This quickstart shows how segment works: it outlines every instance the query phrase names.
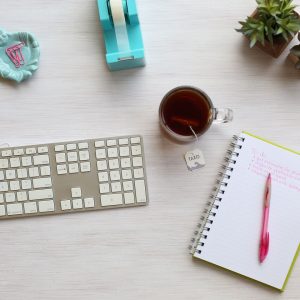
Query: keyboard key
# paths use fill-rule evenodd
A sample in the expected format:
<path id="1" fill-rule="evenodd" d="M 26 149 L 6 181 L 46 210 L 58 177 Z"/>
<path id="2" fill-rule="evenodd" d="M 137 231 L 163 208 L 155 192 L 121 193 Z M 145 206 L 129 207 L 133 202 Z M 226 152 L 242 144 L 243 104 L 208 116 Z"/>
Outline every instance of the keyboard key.
<path id="1" fill-rule="evenodd" d="M 116 148 L 109 148 L 107 152 L 108 152 L 108 157 L 110 158 L 114 158 L 118 157 L 118 149 Z"/>
<path id="2" fill-rule="evenodd" d="M 33 179 L 33 187 L 37 189 L 40 188 L 47 188 L 52 186 L 52 181 L 50 177 L 46 177 L 48 178 L 43 178 Z"/>
<path id="3" fill-rule="evenodd" d="M 68 170 L 67 172 L 67 167 L 64 163 L 64 165 L 57 165 L 57 171 L 58 175 L 67 174 Z"/>
<path id="4" fill-rule="evenodd" d="M 4 201 L 4 195 L 2 194 L 0 194 L 0 203 L 3 203 Z"/>
<path id="5" fill-rule="evenodd" d="M 15 156 L 19 156 L 24 154 L 24 149 L 20 148 L 21 149 L 16 149 L 14 150 L 14 154 Z"/>
<path id="6" fill-rule="evenodd" d="M 20 159 L 18 158 L 10 158 L 10 166 L 13 168 L 19 167 L 20 165 Z"/>
<path id="7" fill-rule="evenodd" d="M 131 138 L 131 144 L 139 144 L 141 141 L 140 137 L 135 137 Z"/>
<path id="8" fill-rule="evenodd" d="M 125 193 L 124 196 L 125 204 L 134 204 L 134 194 L 132 193 Z"/>
<path id="9" fill-rule="evenodd" d="M 119 167 L 119 160 L 117 159 L 112 159 L 114 160 L 109 160 L 109 168 L 112 169 L 118 169 Z"/>
<path id="10" fill-rule="evenodd" d="M 15 170 L 6 170 L 5 175 L 7 180 L 14 179 L 16 178 L 16 174 Z"/>
<path id="11" fill-rule="evenodd" d="M 96 141 L 95 143 L 95 147 L 98 148 L 104 147 L 105 146 L 105 142 L 103 141 Z"/>
<path id="12" fill-rule="evenodd" d="M 18 156 L 19 155 L 23 155 L 24 153 L 24 149 L 15 149 L 14 151 L 14 155 Z"/>
<path id="13" fill-rule="evenodd" d="M 84 204 L 85 208 L 92 208 L 96 205 L 95 204 L 94 198 L 85 198 L 84 200 Z"/>
<path id="14" fill-rule="evenodd" d="M 90 172 L 91 169 L 90 162 L 83 162 L 85 163 L 80 163 L 80 166 L 81 172 L 85 173 L 83 172 Z"/>
<path id="15" fill-rule="evenodd" d="M 39 210 L 39 212 L 49 212 L 54 211 L 54 201 L 52 200 L 48 200 L 46 201 L 42 201 L 38 202 Z"/>
<path id="16" fill-rule="evenodd" d="M 36 200 L 49 199 L 53 198 L 53 193 L 52 189 L 44 189 L 42 190 L 37 190 L 29 191 L 29 200 Z"/>
<path id="17" fill-rule="evenodd" d="M 123 182 L 123 187 L 124 191 L 127 191 L 125 192 L 129 191 L 133 191 L 133 182 L 131 181 L 127 181 Z"/>
<path id="18" fill-rule="evenodd" d="M 32 165 L 32 160 L 30 156 L 24 156 L 26 157 L 22 157 L 22 166 L 27 167 Z"/>
<path id="19" fill-rule="evenodd" d="M 134 178 L 139 179 L 144 177 L 144 172 L 142 168 L 138 168 L 140 169 L 134 169 Z"/>
<path id="20" fill-rule="evenodd" d="M 77 148 L 76 144 L 67 144 L 66 148 L 67 148 L 68 151 L 72 150 L 76 150 Z"/>
<path id="21" fill-rule="evenodd" d="M 112 192 L 121 192 L 121 183 L 119 182 L 114 182 L 110 184 L 112 185 L 111 186 Z"/>
<path id="22" fill-rule="evenodd" d="M 16 200 L 15 193 L 6 193 L 5 196 L 5 200 L 7 203 L 11 202 L 15 202 Z"/>
<path id="23" fill-rule="evenodd" d="M 5 206 L 4 205 L 0 205 L 0 216 L 5 216 L 6 214 L 5 210 Z"/>
<path id="24" fill-rule="evenodd" d="M 101 205 L 105 207 L 105 206 L 109 206 L 122 205 L 123 203 L 122 198 L 122 194 L 112 194 L 108 195 L 101 195 Z"/>
<path id="25" fill-rule="evenodd" d="M 34 148 L 27 148 L 25 151 L 27 155 L 34 154 L 36 153 L 36 149 Z"/>
<path id="26" fill-rule="evenodd" d="M 58 152 L 64 151 L 65 147 L 64 145 L 56 145 L 55 147 L 55 151 Z"/>
<path id="27" fill-rule="evenodd" d="M 97 167 L 99 171 L 106 170 L 107 168 L 107 162 L 104 160 L 99 161 L 97 163 Z"/>
<path id="28" fill-rule="evenodd" d="M 110 178 L 112 181 L 116 181 L 120 180 L 120 172 L 118 171 L 111 171 L 110 174 Z"/>
<path id="29" fill-rule="evenodd" d="M 107 143 L 106 143 L 108 147 L 112 146 L 116 146 L 117 145 L 117 141 L 113 139 L 111 140 L 107 140 Z"/>
<path id="30" fill-rule="evenodd" d="M 88 143 L 84 142 L 85 143 L 79 143 L 78 146 L 79 149 L 88 149 Z"/>
<path id="31" fill-rule="evenodd" d="M 79 153 L 79 157 L 81 161 L 86 161 L 90 159 L 89 154 L 89 152 L 87 151 L 80 151 Z"/>
<path id="32" fill-rule="evenodd" d="M 37 206 L 35 202 L 30 202 L 28 203 L 24 203 L 24 210 L 26 214 L 37 213 Z"/>
<path id="33" fill-rule="evenodd" d="M 21 185 L 22 183 L 22 189 L 27 190 L 27 189 L 31 189 L 32 185 L 31 187 L 31 180 L 22 180 Z"/>
<path id="34" fill-rule="evenodd" d="M 128 145 L 129 141 L 128 138 L 121 138 L 123 139 L 119 139 L 119 145 Z"/>
<path id="35" fill-rule="evenodd" d="M 17 192 L 17 200 L 21 202 L 22 201 L 26 201 L 28 200 L 27 196 L 27 192 L 23 191 L 19 192 Z"/>
<path id="36" fill-rule="evenodd" d="M 106 172 L 99 172 L 98 175 L 99 182 L 107 182 L 108 180 L 108 173 Z"/>
<path id="37" fill-rule="evenodd" d="M 18 215 L 23 214 L 23 210 L 22 205 L 21 203 L 17 203 L 13 204 L 9 204 L 6 206 L 7 210 L 7 214 L 10 216 L 11 215 Z"/>
<path id="38" fill-rule="evenodd" d="M 71 191 L 72 197 L 75 198 L 80 198 L 82 194 L 81 189 L 80 187 L 75 187 L 77 188 L 72 188 Z"/>
<path id="39" fill-rule="evenodd" d="M 20 189 L 20 185 L 19 181 L 10 181 L 10 189 L 13 191 L 19 190 Z"/>
<path id="40" fill-rule="evenodd" d="M 0 169 L 7 169 L 8 167 L 8 159 L 0 159 Z"/>
<path id="41" fill-rule="evenodd" d="M 10 150 L 3 150 L 1 153 L 3 157 L 8 157 L 12 156 L 12 151 Z"/>
<path id="42" fill-rule="evenodd" d="M 97 159 L 101 159 L 106 158 L 106 150 L 104 149 L 97 149 L 96 152 L 96 157 Z"/>
<path id="43" fill-rule="evenodd" d="M 65 163 L 66 161 L 66 154 L 64 153 L 57 153 L 56 156 L 56 163 Z"/>
<path id="44" fill-rule="evenodd" d="M 72 174 L 77 173 L 79 172 L 79 168 L 78 163 L 74 163 L 76 164 L 69 164 L 69 173 Z"/>
<path id="45" fill-rule="evenodd" d="M 120 156 L 124 157 L 125 156 L 129 156 L 129 147 L 120 147 Z"/>
<path id="46" fill-rule="evenodd" d="M 142 154 L 141 146 L 139 145 L 135 146 L 133 146 L 131 147 L 131 151 L 133 156 L 140 155 Z"/>
<path id="47" fill-rule="evenodd" d="M 47 155 L 37 155 L 39 156 L 35 156 L 33 157 L 34 163 L 34 165 L 45 165 L 49 164 L 49 156 Z"/>
<path id="48" fill-rule="evenodd" d="M 136 194 L 136 198 L 138 203 L 144 203 L 148 200 L 146 200 L 146 195 L 145 184 L 144 180 L 136 180 L 135 182 Z"/>
<path id="49" fill-rule="evenodd" d="M 124 180 L 131 179 L 132 179 L 132 172 L 129 168 L 129 170 L 122 170 L 122 177 Z"/>
<path id="50" fill-rule="evenodd" d="M 48 166 L 44 166 L 40 167 L 41 176 L 50 176 L 50 167 Z"/>
<path id="51" fill-rule="evenodd" d="M 39 168 L 37 167 L 31 167 L 33 168 L 29 168 L 29 176 L 32 177 L 38 177 L 39 175 Z"/>
<path id="52" fill-rule="evenodd" d="M 19 169 L 17 171 L 18 178 L 23 179 L 21 178 L 26 178 L 28 176 L 27 169 L 23 168 Z"/>
<path id="53" fill-rule="evenodd" d="M 122 158 L 121 161 L 121 167 L 124 168 L 130 168 L 131 166 L 131 159 L 129 158 Z"/>
<path id="54" fill-rule="evenodd" d="M 61 208 L 63 211 L 66 210 L 70 210 L 71 208 L 71 201 L 69 200 L 64 200 L 62 201 L 61 202 Z"/>
<path id="55" fill-rule="evenodd" d="M 73 209 L 79 209 L 83 208 L 83 204 L 82 199 L 74 199 L 73 201 L 72 199 L 73 205 Z"/>
<path id="56" fill-rule="evenodd" d="M 48 147 L 46 146 L 40 146 L 42 147 L 38 147 L 38 153 L 43 154 L 44 153 L 48 153 Z"/>
<path id="57" fill-rule="evenodd" d="M 134 157 L 132 161 L 133 162 L 133 166 L 136 167 L 142 167 L 143 165 L 143 161 L 142 157 Z"/>
<path id="58" fill-rule="evenodd" d="M 68 162 L 75 162 L 79 159 L 78 158 L 77 152 L 70 152 L 67 154 L 68 160 Z"/>
<path id="59" fill-rule="evenodd" d="M 6 182 L 0 182 L 0 192 L 4 192 L 8 191 L 8 183 Z"/>
<path id="60" fill-rule="evenodd" d="M 4 172 L 2 171 L 0 171 L 0 181 L 4 180 Z"/>
<path id="61" fill-rule="evenodd" d="M 100 189 L 100 193 L 102 194 L 105 193 L 109 193 L 110 189 L 109 188 L 109 184 L 107 183 L 103 184 L 101 184 L 99 185 Z"/>

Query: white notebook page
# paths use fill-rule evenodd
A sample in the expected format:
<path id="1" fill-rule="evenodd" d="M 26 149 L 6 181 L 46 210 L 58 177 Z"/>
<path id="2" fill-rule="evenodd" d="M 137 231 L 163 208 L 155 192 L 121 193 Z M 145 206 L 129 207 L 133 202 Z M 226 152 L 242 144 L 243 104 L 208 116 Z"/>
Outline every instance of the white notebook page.
<path id="1" fill-rule="evenodd" d="M 194 256 L 277 288 L 282 289 L 300 242 L 300 156 L 296 154 L 270 144 L 246 134 L 241 134 L 245 139 L 236 164 L 229 180 L 213 223 L 206 239 L 200 240 L 206 244 L 196 249 L 201 250 L 201 254 L 195 253 Z M 270 246 L 268 256 L 262 264 L 259 263 L 259 249 L 263 212 L 263 203 L 266 181 L 269 171 L 272 175 L 272 192 L 270 208 L 269 230 L 270 234 Z"/>

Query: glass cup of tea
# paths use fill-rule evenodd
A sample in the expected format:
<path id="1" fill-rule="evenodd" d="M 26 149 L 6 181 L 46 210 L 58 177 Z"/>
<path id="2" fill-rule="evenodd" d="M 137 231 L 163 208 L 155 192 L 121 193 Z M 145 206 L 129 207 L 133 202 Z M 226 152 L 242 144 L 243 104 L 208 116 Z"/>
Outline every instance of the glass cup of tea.
<path id="1" fill-rule="evenodd" d="M 197 88 L 189 86 L 180 86 L 169 91 L 164 97 L 160 105 L 159 112 L 160 125 L 166 133 L 174 139 L 180 142 L 190 142 L 195 141 L 195 139 L 202 135 L 210 128 L 213 123 L 227 123 L 233 121 L 233 111 L 230 109 L 219 109 L 215 108 L 209 96 L 203 91 Z"/>

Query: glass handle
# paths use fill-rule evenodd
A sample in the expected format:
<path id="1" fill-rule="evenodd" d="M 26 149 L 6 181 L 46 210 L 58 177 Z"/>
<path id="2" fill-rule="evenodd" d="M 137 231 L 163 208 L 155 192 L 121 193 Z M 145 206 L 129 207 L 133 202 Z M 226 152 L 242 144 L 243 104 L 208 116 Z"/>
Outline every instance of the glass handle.
<path id="1" fill-rule="evenodd" d="M 232 121 L 233 119 L 233 110 L 229 109 L 223 109 L 213 108 L 213 114 L 214 122 L 217 123 L 227 123 Z"/>

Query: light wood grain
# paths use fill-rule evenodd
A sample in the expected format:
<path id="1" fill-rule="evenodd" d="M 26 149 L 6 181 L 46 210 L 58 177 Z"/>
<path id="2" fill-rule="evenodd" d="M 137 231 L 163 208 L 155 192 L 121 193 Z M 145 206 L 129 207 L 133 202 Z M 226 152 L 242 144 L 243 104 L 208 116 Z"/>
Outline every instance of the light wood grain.
<path id="1" fill-rule="evenodd" d="M 0 14 L 1 26 L 10 31 L 29 30 L 35 34 L 41 45 L 40 69 L 31 80 L 18 85 L 0 81 L 0 125 L 1 131 L 0 142 L 16 145 L 138 133 L 143 134 L 145 139 L 150 199 L 150 206 L 145 208 L 124 209 L 64 216 L 26 219 L 0 222 L 0 246 L 0 300 L 117 299 L 246 299 L 300 299 L 300 266 L 297 262 L 285 294 L 280 294 L 274 291 L 192 259 L 187 252 L 187 244 L 213 185 L 215 177 L 231 135 L 245 129 L 295 149 L 300 149 L 299 129 L 300 125 L 300 75 L 286 59 L 287 51 L 276 61 L 256 49 L 250 50 L 244 38 L 233 30 L 238 27 L 237 21 L 243 19 L 255 9 L 255 2 L 251 0 L 209 1 L 189 0 L 138 1 L 147 58 L 147 68 L 113 73 L 107 70 L 104 58 L 104 48 L 95 0 L 30 0 L 16 1 L 2 0 Z M 198 85 L 211 96 L 217 106 L 234 108 L 235 122 L 226 126 L 215 126 L 199 142 L 208 162 L 205 168 L 192 174 L 187 171 L 181 155 L 192 146 L 174 145 L 160 135 L 157 112 L 161 98 L 169 89 L 182 84 Z"/>

